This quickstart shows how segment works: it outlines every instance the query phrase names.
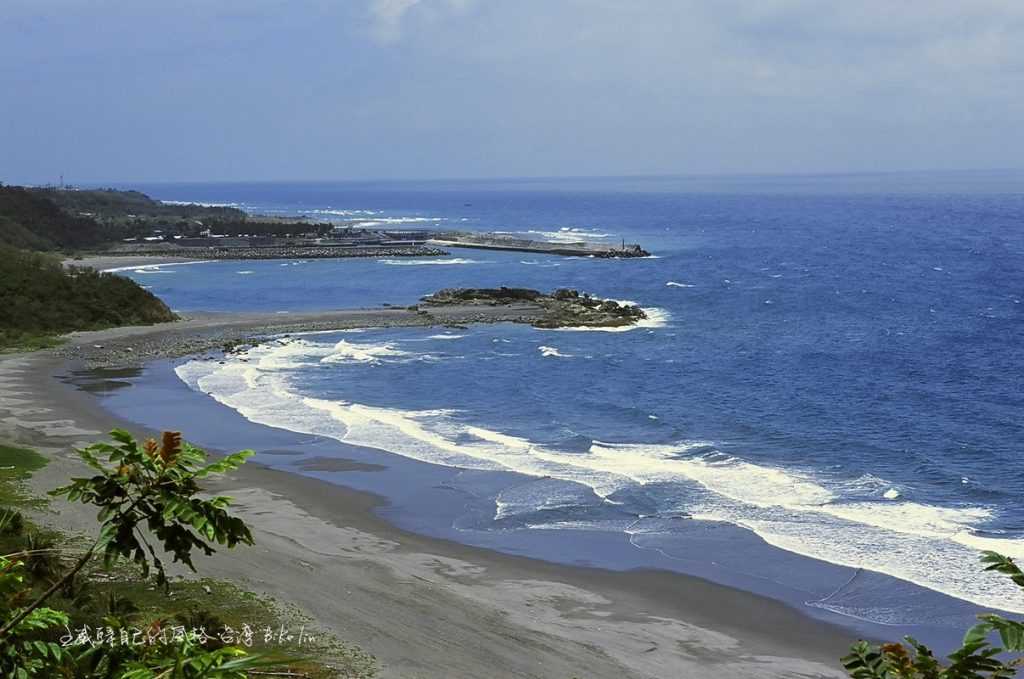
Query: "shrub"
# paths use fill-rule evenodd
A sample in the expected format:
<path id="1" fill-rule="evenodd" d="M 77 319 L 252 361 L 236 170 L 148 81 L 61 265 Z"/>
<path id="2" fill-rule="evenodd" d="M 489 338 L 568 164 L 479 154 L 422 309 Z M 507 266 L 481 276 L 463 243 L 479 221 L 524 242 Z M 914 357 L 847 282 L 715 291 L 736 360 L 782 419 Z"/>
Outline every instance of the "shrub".
<path id="1" fill-rule="evenodd" d="M 1015 676 L 1018 668 L 1024 665 L 1024 657 L 1008 658 L 1007 654 L 1024 652 L 1024 622 L 1011 620 L 995 614 L 979 615 L 980 622 L 967 631 L 960 648 L 948 656 L 949 664 L 941 663 L 930 649 L 911 637 L 905 637 L 905 643 L 889 643 L 873 647 L 863 640 L 854 645 L 850 654 L 841 659 L 845 668 L 852 679 L 1004 679 Z M 1024 589 L 1024 574 L 1011 558 L 992 552 L 984 552 L 982 559 L 987 571 L 996 571 L 1007 575 L 1017 585 Z M 999 646 L 990 641 L 992 636 L 999 636 Z"/>

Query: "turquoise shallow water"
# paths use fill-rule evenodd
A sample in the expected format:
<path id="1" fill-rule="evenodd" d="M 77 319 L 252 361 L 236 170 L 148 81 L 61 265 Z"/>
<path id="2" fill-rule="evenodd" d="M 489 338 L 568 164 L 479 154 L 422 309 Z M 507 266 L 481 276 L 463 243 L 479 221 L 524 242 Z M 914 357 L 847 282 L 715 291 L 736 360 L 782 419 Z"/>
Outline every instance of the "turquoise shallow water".
<path id="1" fill-rule="evenodd" d="M 181 310 L 295 310 L 410 303 L 436 288 L 460 285 L 573 286 L 607 298 L 635 301 L 650 311 L 648 324 L 628 332 L 545 331 L 510 326 L 317 334 L 266 345 L 223 365 L 207 362 L 176 365 L 178 379 L 250 421 L 448 470 L 445 483 L 472 498 L 465 511 L 450 511 L 418 528 L 478 542 L 544 541 L 543 532 L 619 536 L 626 551 L 640 549 L 699 571 L 715 560 L 741 574 L 748 552 L 733 547 L 739 534 L 772 548 L 762 578 L 805 590 L 805 606 L 888 625 L 956 624 L 977 605 L 1024 611 L 1022 597 L 995 578 L 978 578 L 978 550 L 990 548 L 1024 557 L 1024 524 L 1020 370 L 1024 333 L 1024 197 L 1007 189 L 1004 183 L 944 186 L 943 182 L 823 179 L 786 185 L 754 178 L 717 188 L 658 182 L 341 185 L 219 185 L 146 187 L 160 199 L 235 203 L 251 209 L 400 224 L 506 230 L 547 238 L 639 241 L 657 257 L 630 262 L 464 251 L 437 260 L 219 262 L 125 271 Z M 786 553 L 829 563 L 813 576 L 787 566 Z M 602 547 L 596 562 L 630 561 Z M 729 539 L 715 540 L 702 531 L 717 525 Z M 394 508 L 394 520 L 417 523 Z"/>

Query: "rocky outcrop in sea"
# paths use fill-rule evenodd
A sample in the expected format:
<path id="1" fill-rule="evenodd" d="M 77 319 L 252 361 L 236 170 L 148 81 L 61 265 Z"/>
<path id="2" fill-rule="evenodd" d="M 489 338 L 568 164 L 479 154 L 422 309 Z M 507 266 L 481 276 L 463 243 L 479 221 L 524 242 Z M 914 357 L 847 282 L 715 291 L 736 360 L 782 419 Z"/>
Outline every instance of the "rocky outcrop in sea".
<path id="1" fill-rule="evenodd" d="M 647 317 L 645 312 L 637 305 L 599 298 L 578 290 L 565 288 L 546 294 L 533 289 L 501 287 L 497 288 L 448 288 L 422 298 L 422 302 L 428 306 L 517 305 L 527 305 L 544 310 L 544 315 L 531 323 L 534 327 L 545 328 L 588 327 L 621 327 L 633 325 Z"/>

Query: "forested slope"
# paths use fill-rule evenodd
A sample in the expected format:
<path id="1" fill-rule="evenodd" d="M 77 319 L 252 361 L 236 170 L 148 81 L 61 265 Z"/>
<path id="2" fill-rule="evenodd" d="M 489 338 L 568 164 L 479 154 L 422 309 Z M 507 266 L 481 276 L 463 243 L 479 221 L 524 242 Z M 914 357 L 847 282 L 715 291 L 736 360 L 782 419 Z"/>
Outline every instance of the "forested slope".
<path id="1" fill-rule="evenodd" d="M 76 330 L 96 329 L 124 325 L 150 324 L 174 320 L 175 316 L 162 301 L 129 279 L 88 269 L 63 268 L 58 257 L 0 246 L 0 347 L 31 344 L 40 337 L 61 334 Z"/>
<path id="2" fill-rule="evenodd" d="M 67 213 L 50 200 L 22 187 L 0 185 L 0 245 L 39 250 L 84 248 L 97 245 L 111 239 L 114 235 L 109 233 L 98 223 L 89 217 L 77 216 Z"/>

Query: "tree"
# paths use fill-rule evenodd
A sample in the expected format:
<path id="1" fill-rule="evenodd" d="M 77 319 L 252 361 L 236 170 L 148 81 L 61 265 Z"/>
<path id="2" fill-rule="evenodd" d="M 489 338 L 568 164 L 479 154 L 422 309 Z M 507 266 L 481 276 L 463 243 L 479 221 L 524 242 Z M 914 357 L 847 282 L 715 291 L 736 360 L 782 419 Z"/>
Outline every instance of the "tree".
<path id="1" fill-rule="evenodd" d="M 945 665 L 935 658 L 932 650 L 911 637 L 905 637 L 906 644 L 890 643 L 875 647 L 862 640 L 851 648 L 851 653 L 842 659 L 845 668 L 852 679 L 1004 679 L 1015 676 L 1019 667 L 1024 666 L 1024 657 L 1006 658 L 1007 654 L 1024 652 L 1024 622 L 1011 620 L 995 614 L 978 615 L 981 622 L 969 629 L 965 635 L 961 647 L 948 656 L 949 664 Z M 986 550 L 981 559 L 986 565 L 985 571 L 994 571 L 1007 575 L 1015 584 L 1024 589 L 1024 573 L 1011 558 Z M 994 645 L 989 639 L 998 634 L 1000 645 Z"/>
<path id="2" fill-rule="evenodd" d="M 208 647 L 189 637 L 173 643 L 142 646 L 88 647 L 76 653 L 51 640 L 68 622 L 67 614 L 43 606 L 56 592 L 68 586 L 89 561 L 101 554 L 107 567 L 124 558 L 136 563 L 147 576 L 153 568 L 158 582 L 167 587 L 167 575 L 153 542 L 178 561 L 195 571 L 192 556 L 194 549 L 212 555 L 216 545 L 254 544 L 247 524 L 227 511 L 231 498 L 219 496 L 208 499 L 199 498 L 201 478 L 237 469 L 253 452 L 245 450 L 208 464 L 204 452 L 182 441 L 180 432 L 164 432 L 161 443 L 150 439 L 140 445 L 127 431 L 113 430 L 112 442 L 95 444 L 76 452 L 96 474 L 74 480 L 50 494 L 98 507 L 99 534 L 91 546 L 41 594 L 29 602 L 31 590 L 27 583 L 22 553 L 0 557 L 0 676 L 17 678 L 63 676 L 118 677 L 189 677 L 242 678 L 254 667 L 268 663 L 236 646 Z"/>
<path id="3" fill-rule="evenodd" d="M 87 268 L 63 267 L 59 257 L 43 253 L 33 253 L 0 245 L 0 349 L 6 344 L 16 344 L 26 336 L 59 334 L 75 330 L 88 330 L 127 324 L 150 324 L 175 320 L 175 316 L 163 302 L 131 280 L 111 273 L 103 273 Z"/>

